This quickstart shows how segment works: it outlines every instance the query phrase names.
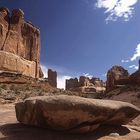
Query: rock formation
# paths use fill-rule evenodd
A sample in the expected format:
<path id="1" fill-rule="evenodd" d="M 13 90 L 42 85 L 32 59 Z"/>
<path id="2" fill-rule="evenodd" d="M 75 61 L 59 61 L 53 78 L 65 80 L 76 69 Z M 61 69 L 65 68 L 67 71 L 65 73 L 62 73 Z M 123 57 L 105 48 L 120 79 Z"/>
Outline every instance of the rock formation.
<path id="1" fill-rule="evenodd" d="M 72 78 L 68 79 L 70 80 L 66 79 L 66 90 L 72 90 L 77 88 L 78 87 L 79 87 L 78 79 L 76 78 Z"/>
<path id="2" fill-rule="evenodd" d="M 71 132 L 76 132 L 81 133 L 90 132 L 94 130 L 100 126 L 101 124 L 105 124 L 120 125 L 126 124 L 135 118 L 140 114 L 140 109 L 139 109 L 133 105 L 128 103 L 117 101 L 105 100 L 101 100 L 84 98 L 76 96 L 58 95 L 56 96 L 40 96 L 26 99 L 25 101 L 16 104 L 16 116 L 18 121 L 23 124 L 49 128 L 52 129 L 60 131 Z"/>
<path id="3" fill-rule="evenodd" d="M 39 78 L 40 68 L 40 33 L 39 29 L 38 29 L 30 23 L 25 21 L 24 18 L 24 12 L 20 9 L 14 9 L 11 14 L 11 17 L 9 10 L 6 8 L 0 8 L 0 50 L 3 51 L 8 52 L 11 57 L 12 57 L 12 54 L 19 56 L 22 59 L 24 59 L 35 63 L 35 67 L 34 72 L 35 70 L 35 74 L 31 75 L 35 78 Z M 9 63 L 9 66 L 13 67 L 13 63 Z M 22 73 L 25 74 L 26 76 L 26 73 Z M 3 70 L 2 68 L 1 70 Z M 42 76 L 41 74 L 40 76 Z M 10 71 L 10 68 L 9 69 Z"/>
<path id="4" fill-rule="evenodd" d="M 19 88 L 21 84 L 29 84 L 27 85 L 31 84 L 38 83 L 40 82 L 34 78 L 30 77 L 32 76 L 27 76 L 21 74 L 21 73 L 6 71 L 1 71 L 0 74 L 0 83 L 1 85 L 8 84 L 9 84 L 9 86 L 13 84 L 16 84 L 17 89 L 19 85 Z M 7 85 L 6 87 L 8 87 Z"/>
<path id="5" fill-rule="evenodd" d="M 88 78 L 90 77 L 80 76 L 79 80 L 76 78 L 72 79 L 74 78 L 72 78 L 68 80 L 67 78 L 66 83 L 66 90 L 75 91 L 79 91 L 84 93 L 99 92 L 104 92 L 105 90 L 105 83 L 101 80 L 98 78 L 90 78 L 92 79 Z"/>
<path id="6" fill-rule="evenodd" d="M 49 84 L 53 87 L 57 87 L 57 72 L 55 71 L 50 70 L 52 69 L 48 69 L 48 80 Z"/>
<path id="7" fill-rule="evenodd" d="M 128 82 L 129 80 L 129 75 L 128 71 L 123 68 L 124 67 L 118 66 L 113 66 L 107 73 L 106 89 L 107 93 L 108 92 L 114 89 L 116 86 L 117 85 L 124 83 L 124 84 Z"/>

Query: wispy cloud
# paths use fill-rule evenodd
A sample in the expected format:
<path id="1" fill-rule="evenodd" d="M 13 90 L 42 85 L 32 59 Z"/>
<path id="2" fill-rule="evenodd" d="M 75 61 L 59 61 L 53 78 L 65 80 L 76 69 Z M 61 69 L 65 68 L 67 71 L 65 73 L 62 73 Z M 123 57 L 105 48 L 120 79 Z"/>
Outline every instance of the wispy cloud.
<path id="1" fill-rule="evenodd" d="M 66 79 L 70 79 L 71 77 L 72 76 L 64 75 L 62 73 L 63 70 L 60 70 L 60 66 L 57 70 L 57 68 L 53 70 L 56 70 L 58 72 L 57 81 L 57 88 L 61 88 L 65 89 L 65 81 Z M 45 76 L 47 79 L 48 75 L 48 67 L 42 64 L 41 63 L 41 67 L 44 74 L 44 78 Z M 53 66 L 53 68 L 54 68 L 54 67 Z"/>
<path id="2" fill-rule="evenodd" d="M 128 60 L 121 60 L 122 63 L 128 63 L 130 61 Z"/>
<path id="3" fill-rule="evenodd" d="M 121 60 L 122 63 L 127 63 L 132 62 L 138 59 L 139 57 L 140 59 L 140 42 L 136 47 L 134 52 L 132 56 L 133 57 L 128 58 L 130 59 L 125 60 Z M 135 66 L 133 65 L 130 66 L 131 69 L 131 66 Z"/>
<path id="4" fill-rule="evenodd" d="M 130 65 L 129 68 L 132 69 L 133 69 L 137 70 L 138 68 L 138 66 L 134 65 Z"/>
<path id="5" fill-rule="evenodd" d="M 94 77 L 88 73 L 83 73 L 83 76 L 91 78 Z"/>
<path id="6" fill-rule="evenodd" d="M 126 21 L 127 21 L 133 16 L 134 12 L 134 5 L 139 1 L 137 0 L 97 0 L 95 4 L 95 7 L 99 8 L 103 8 L 105 9 L 104 13 L 108 13 L 108 15 L 106 19 L 106 22 L 111 21 L 115 21 L 119 18 L 123 18 L 125 22 Z"/>
<path id="7" fill-rule="evenodd" d="M 133 61 L 140 57 L 140 44 L 138 44 L 133 55 L 130 59 L 130 61 Z"/>
<path id="8" fill-rule="evenodd" d="M 107 73 L 101 75 L 104 77 L 108 76 L 107 75 Z"/>
<path id="9" fill-rule="evenodd" d="M 45 65 L 41 64 L 41 68 L 43 72 L 45 78 L 49 77 L 48 76 L 48 69 Z"/>
<path id="10" fill-rule="evenodd" d="M 70 79 L 72 77 L 65 75 L 61 75 L 57 77 L 57 88 L 65 89 L 65 85 L 66 81 L 65 83 L 66 79 Z"/>

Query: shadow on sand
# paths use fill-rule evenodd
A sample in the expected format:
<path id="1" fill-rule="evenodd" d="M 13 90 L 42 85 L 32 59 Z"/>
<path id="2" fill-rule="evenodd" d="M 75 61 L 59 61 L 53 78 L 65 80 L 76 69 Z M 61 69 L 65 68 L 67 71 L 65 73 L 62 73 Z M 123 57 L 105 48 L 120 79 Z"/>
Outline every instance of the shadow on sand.
<path id="1" fill-rule="evenodd" d="M 0 126 L 0 140 L 96 140 L 102 137 L 107 136 L 111 133 L 117 133 L 121 136 L 125 135 L 129 133 L 131 132 L 128 129 L 128 128 L 121 126 L 102 126 L 100 127 L 95 131 L 91 133 L 87 134 L 75 134 L 75 135 L 63 133 L 58 132 L 45 129 L 28 126 L 17 123 L 18 124 L 7 124 Z"/>

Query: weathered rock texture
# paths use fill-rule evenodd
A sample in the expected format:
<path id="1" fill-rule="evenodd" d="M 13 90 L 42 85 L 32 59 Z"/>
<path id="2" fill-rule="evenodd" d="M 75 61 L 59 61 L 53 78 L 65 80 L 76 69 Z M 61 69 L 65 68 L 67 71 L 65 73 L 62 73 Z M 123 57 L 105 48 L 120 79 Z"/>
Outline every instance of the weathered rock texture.
<path id="1" fill-rule="evenodd" d="M 124 67 L 118 66 L 113 66 L 107 73 L 107 77 L 106 88 L 107 93 L 108 92 L 114 89 L 115 87 L 116 89 L 116 85 L 119 85 L 124 84 L 129 82 L 129 75 L 128 71 L 123 68 Z"/>
<path id="2" fill-rule="evenodd" d="M 140 110 L 138 108 L 131 104 L 123 102 L 118 101 L 104 100 L 90 99 L 74 96 L 60 95 L 58 96 L 46 96 L 30 98 L 22 102 L 16 104 L 16 112 L 17 120 L 22 123 L 24 124 L 50 128 L 55 130 L 71 132 L 88 132 L 92 131 L 97 128 L 100 124 L 110 124 L 119 125 L 126 124 L 132 120 L 140 114 Z"/>
<path id="3" fill-rule="evenodd" d="M 18 55 L 13 54 L 8 52 L 2 51 L 0 51 L 0 69 L 11 72 L 17 72 L 23 75 L 30 76 L 28 77 L 33 77 L 33 79 L 36 75 L 36 63 L 34 61 L 30 61 L 18 56 Z"/>
<path id="4" fill-rule="evenodd" d="M 138 70 L 130 75 L 129 75 L 128 71 L 123 68 L 124 67 L 118 66 L 114 66 L 108 71 L 107 78 L 106 86 L 107 92 L 108 92 L 116 88 L 127 85 L 132 86 L 130 85 L 135 85 L 137 86 L 138 85 L 139 87 L 140 83 L 140 59 L 139 62 L 139 66 Z"/>
<path id="5" fill-rule="evenodd" d="M 42 129 L 39 127 L 30 126 L 24 125 L 17 123 L 15 113 L 14 105 L 10 104 L 5 104 L 7 105 L 1 105 L 0 110 L 1 117 L 0 122 L 0 139 L 3 140 L 47 140 L 139 140 L 140 136 L 140 127 L 138 126 L 127 125 L 123 126 L 109 125 L 102 125 L 92 133 L 81 135 L 70 134 L 60 133 L 46 129 Z"/>
<path id="6" fill-rule="evenodd" d="M 66 79 L 66 90 L 72 90 L 78 87 L 79 87 L 79 83 L 77 78 L 71 78 L 69 79 L 70 80 Z"/>
<path id="7" fill-rule="evenodd" d="M 66 83 L 66 90 L 75 91 L 79 91 L 84 93 L 93 92 L 104 92 L 105 90 L 105 83 L 101 80 L 98 78 L 90 78 L 92 79 L 88 78 L 90 77 L 80 76 L 79 80 L 76 78 L 72 79 L 74 78 L 72 78 L 68 80 L 67 78 Z"/>
<path id="8" fill-rule="evenodd" d="M 1 86 L 3 84 L 10 84 L 8 85 L 16 84 L 17 87 L 22 84 L 32 84 L 37 82 L 38 81 L 39 83 L 39 80 L 36 79 L 31 77 L 32 76 L 26 76 L 20 73 L 15 72 L 11 71 L 13 72 L 7 71 L 0 71 L 0 82 Z"/>
<path id="9" fill-rule="evenodd" d="M 50 70 L 52 69 L 48 69 L 48 81 L 51 86 L 56 87 L 57 87 L 57 72 L 55 71 Z"/>
<path id="10" fill-rule="evenodd" d="M 36 62 L 35 63 L 35 78 L 39 78 L 40 60 L 40 31 L 30 23 L 25 21 L 24 18 L 24 13 L 22 10 L 18 9 L 14 9 L 12 12 L 11 17 L 10 16 L 9 10 L 6 8 L 0 8 L 0 50 L 3 51 L 7 52 L 12 53 L 21 57 L 27 60 Z M 8 64 L 12 67 L 14 66 L 12 64 Z"/>

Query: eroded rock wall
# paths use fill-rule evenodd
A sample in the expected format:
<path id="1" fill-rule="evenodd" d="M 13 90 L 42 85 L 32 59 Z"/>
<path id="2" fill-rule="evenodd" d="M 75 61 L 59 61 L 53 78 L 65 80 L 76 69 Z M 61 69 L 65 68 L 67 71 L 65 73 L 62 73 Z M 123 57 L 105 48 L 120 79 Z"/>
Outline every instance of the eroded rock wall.
<path id="1" fill-rule="evenodd" d="M 65 84 L 66 88 L 65 86 L 66 90 L 71 90 L 71 92 L 74 88 L 75 89 L 79 87 L 79 83 L 77 78 L 69 78 L 71 79 L 66 79 L 66 86 Z"/>
<path id="2" fill-rule="evenodd" d="M 40 66 L 40 31 L 35 26 L 30 23 L 25 21 L 24 18 L 24 12 L 20 9 L 14 9 L 12 12 L 10 17 L 10 15 L 9 10 L 6 8 L 0 8 L 0 50 L 3 51 L 12 53 L 21 57 L 25 59 L 30 61 L 34 61 L 36 63 L 35 74 L 35 78 L 39 78 Z"/>
<path id="3" fill-rule="evenodd" d="M 48 69 L 48 80 L 49 84 L 53 87 L 57 87 L 57 72 L 50 69 Z"/>
<path id="4" fill-rule="evenodd" d="M 127 70 L 126 70 L 121 66 L 113 66 L 107 73 L 107 77 L 106 88 L 107 93 L 108 92 L 112 90 L 117 86 L 115 85 L 119 85 L 120 84 L 121 85 L 124 81 L 124 85 L 125 83 L 129 83 L 129 74 Z"/>
<path id="5" fill-rule="evenodd" d="M 0 8 L 0 50 L 2 50 L 6 39 L 7 37 L 8 32 L 9 28 L 9 24 L 10 20 L 9 14 L 10 14 L 8 9 L 6 8 L 2 8 L 4 7 Z"/>

